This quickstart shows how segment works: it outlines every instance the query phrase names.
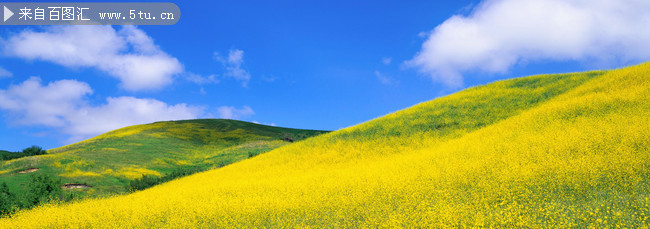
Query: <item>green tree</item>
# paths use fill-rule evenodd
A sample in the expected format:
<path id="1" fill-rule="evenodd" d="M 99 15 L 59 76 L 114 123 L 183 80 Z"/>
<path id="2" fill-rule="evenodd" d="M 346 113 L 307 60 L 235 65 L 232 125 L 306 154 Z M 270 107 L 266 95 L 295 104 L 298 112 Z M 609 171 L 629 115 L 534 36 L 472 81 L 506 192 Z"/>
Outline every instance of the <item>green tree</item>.
<path id="1" fill-rule="evenodd" d="M 31 176 L 31 181 L 29 184 L 29 190 L 26 197 L 28 206 L 24 206 L 27 208 L 56 199 L 60 198 L 62 193 L 60 185 L 61 185 L 61 181 L 49 175 L 43 174 L 36 174 Z"/>
<path id="2" fill-rule="evenodd" d="M 27 148 L 22 151 L 25 156 L 29 156 L 40 155 L 46 154 L 46 150 L 43 150 L 42 147 L 34 145 L 34 146 Z"/>
<path id="3" fill-rule="evenodd" d="M 14 207 L 15 202 L 14 198 L 14 194 L 10 193 L 8 186 L 4 181 L 0 186 L 0 216 L 7 215 L 11 213 Z"/>

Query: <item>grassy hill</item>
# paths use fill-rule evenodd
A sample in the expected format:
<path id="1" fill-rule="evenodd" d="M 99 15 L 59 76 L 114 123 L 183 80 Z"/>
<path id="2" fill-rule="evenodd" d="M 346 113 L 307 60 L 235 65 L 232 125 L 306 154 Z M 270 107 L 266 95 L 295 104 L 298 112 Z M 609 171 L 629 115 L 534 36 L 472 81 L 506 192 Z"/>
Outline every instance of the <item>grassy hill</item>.
<path id="1" fill-rule="evenodd" d="M 208 227 L 445 227 L 537 227 L 546 228 L 569 227 L 639 227 L 648 225 L 650 190 L 650 63 L 618 70 L 535 76 L 503 81 L 473 88 L 417 105 L 362 124 L 281 147 L 254 158 L 166 183 L 144 191 L 118 197 L 60 205 L 52 205 L 20 213 L 12 218 L 0 220 L 0 224 L 10 228 L 73 227 Z"/>
<path id="2" fill-rule="evenodd" d="M 284 138 L 301 139 L 322 133 L 324 131 L 301 130 L 268 126 L 233 120 L 204 119 L 200 120 L 173 121 L 133 126 L 115 130 L 88 140 L 48 151 L 47 155 L 27 157 L 8 161 L 0 161 L 0 180 L 8 183 L 11 190 L 15 193 L 23 192 L 29 181 L 31 173 L 51 174 L 60 177 L 64 183 L 86 184 L 93 188 L 76 189 L 82 195 L 103 196 L 125 192 L 130 181 L 145 175 L 161 176 L 181 168 L 191 167 L 199 170 L 220 167 L 290 143 Z"/>

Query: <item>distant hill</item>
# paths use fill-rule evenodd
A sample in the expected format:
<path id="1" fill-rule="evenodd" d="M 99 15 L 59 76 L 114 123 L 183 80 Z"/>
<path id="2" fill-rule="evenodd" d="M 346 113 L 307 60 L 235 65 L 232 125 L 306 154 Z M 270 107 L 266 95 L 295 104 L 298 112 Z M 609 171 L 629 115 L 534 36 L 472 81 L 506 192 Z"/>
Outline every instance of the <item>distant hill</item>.
<path id="1" fill-rule="evenodd" d="M 221 228 L 301 228 L 306 227 L 351 228 L 567 228 L 575 227 L 612 228 L 618 227 L 637 228 L 647 227 L 650 213 L 650 88 L 650 63 L 617 70 L 534 76 L 502 81 L 472 88 L 411 107 L 362 124 L 281 147 L 254 158 L 179 179 L 139 192 L 116 197 L 50 206 L 22 212 L 9 219 L 0 219 L 0 224 L 12 228 L 84 227 Z"/>
<path id="2" fill-rule="evenodd" d="M 64 183 L 88 185 L 93 188 L 80 189 L 82 195 L 100 196 L 124 193 L 130 181 L 145 175 L 162 176 L 180 167 L 217 168 L 256 155 L 287 144 L 294 140 L 299 140 L 326 132 L 325 131 L 303 130 L 269 126 L 234 120 L 214 119 L 172 121 L 132 126 L 109 132 L 88 140 L 48 151 L 47 155 L 27 157 L 8 161 L 0 161 L 0 180 L 8 183 L 12 191 L 19 192 L 25 188 L 31 173 L 43 173 L 60 177 Z"/>

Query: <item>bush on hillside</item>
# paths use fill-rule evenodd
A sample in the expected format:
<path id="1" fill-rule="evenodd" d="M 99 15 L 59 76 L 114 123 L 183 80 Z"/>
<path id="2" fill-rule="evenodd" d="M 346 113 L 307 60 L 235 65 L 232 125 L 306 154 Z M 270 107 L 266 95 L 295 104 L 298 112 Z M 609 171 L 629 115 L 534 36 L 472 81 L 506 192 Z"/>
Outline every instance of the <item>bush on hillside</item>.
<path id="1" fill-rule="evenodd" d="M 143 190 L 162 183 L 181 177 L 187 176 L 199 172 L 206 170 L 199 167 L 181 167 L 164 176 L 160 177 L 155 176 L 151 175 L 142 175 L 142 177 L 131 181 L 129 185 L 129 191 L 133 192 L 134 191 Z"/>
<path id="2" fill-rule="evenodd" d="M 158 184 L 161 183 L 160 178 L 152 175 L 142 175 L 142 177 L 131 181 L 130 180 L 129 191 L 134 191 L 143 190 Z"/>
<path id="3" fill-rule="evenodd" d="M 45 203 L 49 201 L 54 200 L 61 199 L 62 196 L 61 183 L 60 179 L 58 179 L 46 174 L 33 174 L 31 178 L 28 188 L 28 192 L 26 195 L 26 204 L 25 208 L 29 208 L 37 205 L 41 203 Z"/>
<path id="4" fill-rule="evenodd" d="M 3 216 L 8 215 L 13 211 L 15 203 L 15 199 L 13 194 L 11 193 L 10 192 L 8 187 L 6 183 L 4 181 L 0 186 L 0 216 Z"/>
<path id="5" fill-rule="evenodd" d="M 43 155 L 47 153 L 47 151 L 42 149 L 42 147 L 34 145 L 35 146 L 32 146 L 23 150 L 22 153 L 26 155 L 27 156 Z"/>
<path id="6" fill-rule="evenodd" d="M 69 201 L 75 199 L 76 195 L 72 193 L 65 194 L 61 188 L 61 182 L 58 178 L 45 174 L 33 174 L 30 178 L 30 182 L 28 185 L 27 191 L 22 193 L 11 193 L 7 184 L 4 181 L 0 186 L 0 217 L 10 215 L 19 210 L 32 208 L 38 205 L 53 201 Z"/>

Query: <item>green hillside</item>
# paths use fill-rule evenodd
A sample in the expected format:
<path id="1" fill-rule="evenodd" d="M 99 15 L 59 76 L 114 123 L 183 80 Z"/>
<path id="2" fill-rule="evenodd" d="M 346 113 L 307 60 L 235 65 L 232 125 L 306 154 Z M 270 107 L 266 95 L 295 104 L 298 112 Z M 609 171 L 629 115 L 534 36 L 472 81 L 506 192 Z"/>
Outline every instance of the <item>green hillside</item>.
<path id="1" fill-rule="evenodd" d="M 613 228 L 646 228 L 650 223 L 650 102 L 650 63 L 617 70 L 534 76 L 502 81 L 472 88 L 411 107 L 368 122 L 280 147 L 257 157 L 182 178 L 140 192 L 103 199 L 92 199 L 69 204 L 55 204 L 19 213 L 8 219 L 0 219 L 0 224 L 11 228 L 85 227 L 116 228 L 306 228 L 312 227 L 341 228 Z"/>
<path id="2" fill-rule="evenodd" d="M 63 183 L 85 184 L 92 187 L 76 189 L 81 195 L 100 196 L 124 193 L 130 181 L 145 175 L 162 176 L 180 168 L 191 168 L 200 170 L 219 167 L 256 155 L 287 144 L 289 139 L 297 140 L 323 133 L 323 131 L 301 130 L 268 126 L 233 120 L 204 119 L 200 120 L 174 121 L 132 126 L 113 131 L 82 142 L 50 150 L 47 155 L 27 157 L 8 161 L 0 161 L 0 180 L 8 183 L 12 193 L 23 193 L 31 174 L 48 174 L 62 178 Z"/>

